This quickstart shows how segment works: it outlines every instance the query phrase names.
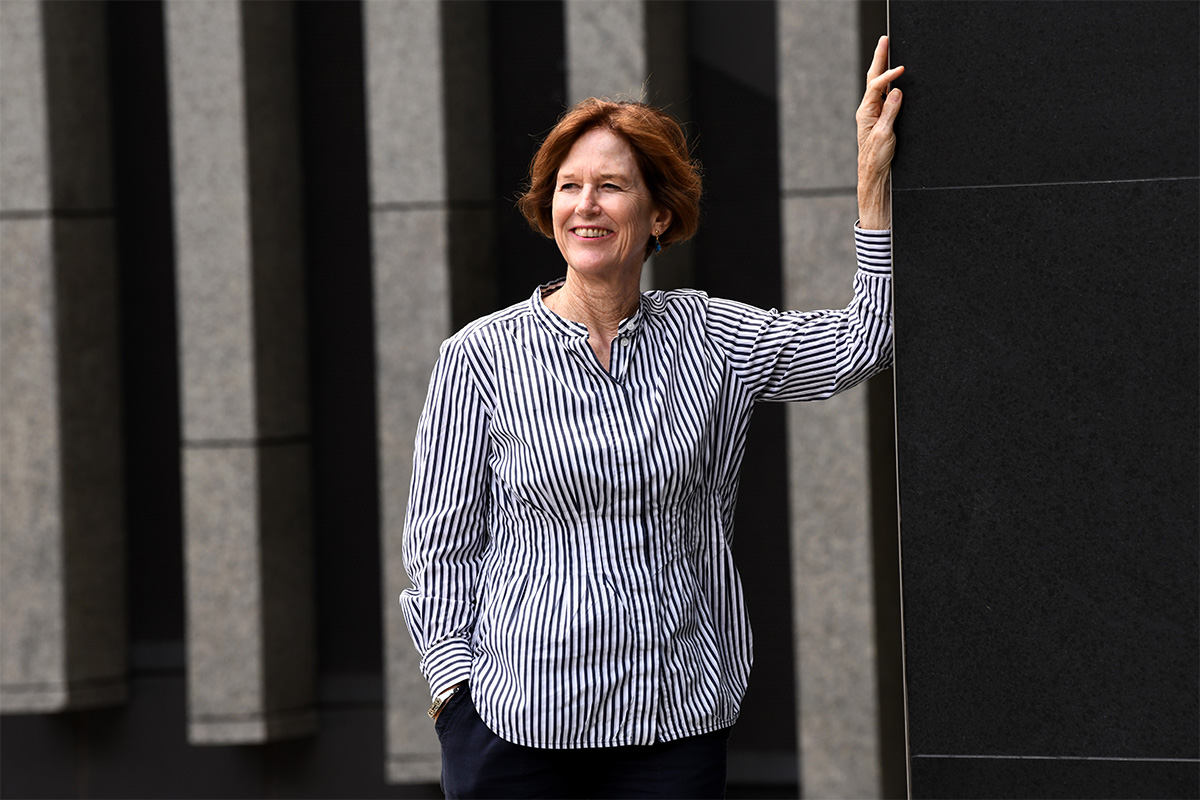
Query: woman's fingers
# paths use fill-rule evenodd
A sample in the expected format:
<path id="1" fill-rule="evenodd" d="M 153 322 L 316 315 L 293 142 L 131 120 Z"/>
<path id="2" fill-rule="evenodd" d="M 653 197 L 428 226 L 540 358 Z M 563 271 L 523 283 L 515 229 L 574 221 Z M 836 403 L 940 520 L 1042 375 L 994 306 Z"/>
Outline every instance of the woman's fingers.
<path id="1" fill-rule="evenodd" d="M 893 134 L 892 130 L 894 121 L 898 113 L 902 99 L 902 92 L 898 89 L 892 89 L 887 96 L 879 116 L 874 126 L 873 132 L 878 136 L 891 137 Z"/>
<path id="2" fill-rule="evenodd" d="M 878 112 L 871 114 L 869 119 L 859 119 L 859 134 L 860 152 L 869 139 L 876 142 L 885 141 L 889 142 L 889 147 L 894 136 L 893 131 L 893 123 L 899 111 L 902 100 L 902 92 L 898 89 L 892 89 L 885 98 L 880 99 Z"/>
<path id="3" fill-rule="evenodd" d="M 874 102 L 882 102 L 889 83 L 904 73 L 904 66 L 899 66 L 885 71 L 868 81 L 863 100 L 863 105 Z"/>
<path id="4" fill-rule="evenodd" d="M 888 36 L 881 36 L 875 49 L 872 63 L 868 71 L 865 91 L 863 101 L 860 106 L 860 110 L 872 115 L 877 114 L 887 91 L 888 84 L 903 73 L 905 67 L 899 66 L 887 69 L 889 44 Z"/>
<path id="5" fill-rule="evenodd" d="M 874 180 L 887 175 L 895 146 L 894 122 L 899 112 L 903 97 L 901 90 L 892 88 L 885 97 L 881 94 L 863 102 L 858 117 L 859 167 L 860 179 Z"/>
<path id="6" fill-rule="evenodd" d="M 883 73 L 887 66 L 887 54 L 888 46 L 887 35 L 879 37 L 873 56 L 872 64 L 868 70 L 867 77 L 868 83 Z"/>

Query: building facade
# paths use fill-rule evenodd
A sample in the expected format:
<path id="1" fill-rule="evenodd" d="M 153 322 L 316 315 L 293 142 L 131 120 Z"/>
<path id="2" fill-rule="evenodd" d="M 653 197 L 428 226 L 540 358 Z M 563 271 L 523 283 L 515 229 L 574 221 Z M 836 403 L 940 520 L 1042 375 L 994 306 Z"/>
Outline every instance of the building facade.
<path id="1" fill-rule="evenodd" d="M 400 548 L 415 425 L 439 342 L 470 319 L 518 300 L 564 271 L 554 244 L 531 232 L 512 205 L 538 140 L 570 103 L 590 95 L 644 99 L 684 120 L 707 181 L 699 236 L 650 263 L 644 281 L 653 288 L 691 286 L 765 307 L 841 307 L 849 297 L 856 209 L 854 120 L 869 52 L 887 24 L 884 3 L 849 0 L 534 0 L 512 3 L 399 0 L 315 2 L 5 0 L 0 6 L 0 333 L 0 702 L 5 796 L 434 796 L 440 767 L 424 683 L 396 599 L 406 585 Z M 827 403 L 759 409 L 748 445 L 734 547 L 755 629 L 756 661 L 743 711 L 730 743 L 731 796 L 876 797 L 905 792 L 891 383 L 888 373 Z"/>

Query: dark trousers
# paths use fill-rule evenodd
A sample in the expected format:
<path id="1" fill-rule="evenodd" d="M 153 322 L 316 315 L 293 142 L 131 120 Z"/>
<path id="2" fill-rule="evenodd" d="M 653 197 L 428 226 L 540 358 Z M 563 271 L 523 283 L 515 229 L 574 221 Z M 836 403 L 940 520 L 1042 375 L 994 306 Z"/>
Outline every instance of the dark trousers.
<path id="1" fill-rule="evenodd" d="M 435 723 L 442 749 L 442 786 L 447 798 L 723 798 L 725 789 L 728 729 L 653 745 L 558 750 L 526 747 L 508 742 L 491 731 L 481 719 L 467 689 L 452 698 Z"/>

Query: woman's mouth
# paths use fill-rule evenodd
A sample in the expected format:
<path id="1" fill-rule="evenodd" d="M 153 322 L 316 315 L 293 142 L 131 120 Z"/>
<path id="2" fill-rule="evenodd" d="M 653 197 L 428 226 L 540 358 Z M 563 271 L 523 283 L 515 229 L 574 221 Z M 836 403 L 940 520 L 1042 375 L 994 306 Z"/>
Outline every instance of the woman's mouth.
<path id="1" fill-rule="evenodd" d="M 613 232 L 609 229 L 594 227 L 577 227 L 571 230 L 577 236 L 584 239 L 597 239 L 606 237 Z"/>

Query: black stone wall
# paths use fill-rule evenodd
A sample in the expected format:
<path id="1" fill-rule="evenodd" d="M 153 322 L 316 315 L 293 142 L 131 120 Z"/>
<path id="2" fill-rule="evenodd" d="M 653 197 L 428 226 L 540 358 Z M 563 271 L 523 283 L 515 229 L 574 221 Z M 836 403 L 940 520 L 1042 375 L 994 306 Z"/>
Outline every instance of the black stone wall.
<path id="1" fill-rule="evenodd" d="M 911 793 L 913 797 L 1200 797 L 1200 659 L 1198 279 L 1200 268 L 1200 164 L 1198 157 L 1200 5 L 1194 2 L 942 2 L 891 0 L 893 63 L 907 66 L 894 186 L 898 456 Z"/>

